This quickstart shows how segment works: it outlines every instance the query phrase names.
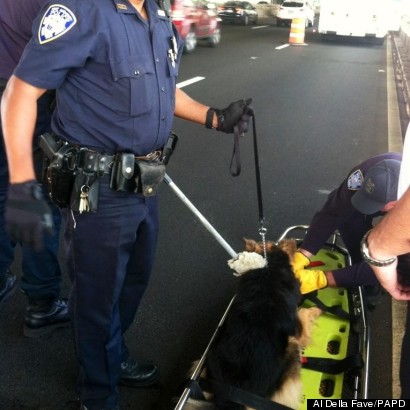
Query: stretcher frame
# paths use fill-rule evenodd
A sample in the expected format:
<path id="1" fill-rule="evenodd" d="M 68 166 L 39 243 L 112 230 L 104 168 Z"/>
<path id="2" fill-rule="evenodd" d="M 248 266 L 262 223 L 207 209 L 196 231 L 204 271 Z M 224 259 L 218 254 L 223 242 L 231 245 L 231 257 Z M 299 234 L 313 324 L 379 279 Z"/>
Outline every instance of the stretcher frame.
<path id="1" fill-rule="evenodd" d="M 362 287 L 358 287 L 357 289 L 349 290 L 352 312 L 360 324 L 360 333 L 358 336 L 358 350 L 361 357 L 363 365 L 360 374 L 355 374 L 352 389 L 352 397 L 348 398 L 359 399 L 367 399 L 368 391 L 369 347 L 370 345 L 370 330 L 367 318 L 367 311 Z M 189 381 L 180 396 L 174 410 L 183 410 L 193 392 L 190 386 L 199 381 L 200 376 L 204 368 L 207 354 L 227 315 L 235 298 L 235 295 L 230 302 L 215 330 L 211 337 L 209 342 L 191 375 Z M 215 238 L 233 259 L 237 254 L 200 212 L 175 184 L 170 177 L 166 173 L 164 181 L 171 189 L 193 213 L 197 218 Z M 339 233 L 337 231 L 332 234 L 329 240 L 325 245 L 328 249 L 337 251 L 345 257 L 345 266 L 351 266 L 351 259 L 347 249 L 343 247 Z M 295 225 L 286 229 L 279 238 L 277 242 L 286 238 L 293 238 L 300 243 L 306 233 L 308 225 Z M 303 237 L 294 237 L 296 231 L 303 232 Z M 305 397 L 308 398 L 325 398 L 323 397 Z"/>

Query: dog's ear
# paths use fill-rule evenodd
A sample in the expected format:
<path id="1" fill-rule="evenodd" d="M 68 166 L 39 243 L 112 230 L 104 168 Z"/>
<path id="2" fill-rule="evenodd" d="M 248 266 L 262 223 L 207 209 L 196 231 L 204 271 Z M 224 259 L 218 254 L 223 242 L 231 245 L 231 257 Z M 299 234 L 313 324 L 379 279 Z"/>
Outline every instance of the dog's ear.
<path id="1" fill-rule="evenodd" d="M 297 251 L 297 247 L 296 242 L 294 239 L 284 239 L 280 241 L 278 245 L 285 253 L 287 253 L 291 261 L 292 261 L 296 251 Z"/>
<path id="2" fill-rule="evenodd" d="M 243 238 L 245 245 L 245 251 L 250 252 L 255 252 L 257 247 L 257 242 L 253 240 L 245 238 Z"/>

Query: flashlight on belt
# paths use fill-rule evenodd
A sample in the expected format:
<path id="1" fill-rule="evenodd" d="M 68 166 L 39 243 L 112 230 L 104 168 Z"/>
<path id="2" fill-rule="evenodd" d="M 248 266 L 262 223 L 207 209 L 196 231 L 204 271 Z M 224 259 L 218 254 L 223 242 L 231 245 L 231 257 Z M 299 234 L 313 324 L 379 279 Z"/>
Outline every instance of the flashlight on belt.
<path id="1" fill-rule="evenodd" d="M 172 154 L 176 147 L 178 139 L 178 136 L 173 132 L 171 132 L 167 141 L 162 151 L 162 154 L 160 160 L 162 164 L 167 165 Z"/>

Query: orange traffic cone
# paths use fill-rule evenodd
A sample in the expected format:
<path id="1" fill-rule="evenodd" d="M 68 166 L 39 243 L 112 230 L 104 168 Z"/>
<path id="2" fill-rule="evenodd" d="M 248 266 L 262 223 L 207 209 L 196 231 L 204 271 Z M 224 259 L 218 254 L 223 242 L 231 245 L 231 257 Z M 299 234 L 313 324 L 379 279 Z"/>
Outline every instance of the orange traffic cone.
<path id="1" fill-rule="evenodd" d="M 304 43 L 305 31 L 305 18 L 301 18 L 297 17 L 299 18 L 293 18 L 292 20 L 289 38 L 289 43 L 292 45 L 307 45 Z"/>

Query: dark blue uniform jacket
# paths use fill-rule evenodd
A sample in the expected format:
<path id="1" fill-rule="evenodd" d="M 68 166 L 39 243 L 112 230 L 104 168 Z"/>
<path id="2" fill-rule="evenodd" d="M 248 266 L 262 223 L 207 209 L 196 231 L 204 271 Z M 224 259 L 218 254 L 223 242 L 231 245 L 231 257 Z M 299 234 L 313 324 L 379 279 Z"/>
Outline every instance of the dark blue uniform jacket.
<path id="1" fill-rule="evenodd" d="M 308 231 L 301 245 L 301 247 L 315 255 L 322 247 L 335 230 L 340 230 L 346 245 L 352 258 L 353 266 L 333 271 L 336 282 L 339 286 L 373 285 L 379 283 L 370 267 L 362 260 L 360 253 L 360 242 L 367 230 L 371 228 L 373 219 L 383 214 L 381 212 L 371 215 L 363 215 L 352 205 L 351 200 L 352 196 L 360 189 L 361 184 L 369 168 L 370 168 L 380 161 L 386 159 L 395 159 L 401 161 L 402 153 L 384 153 L 368 159 L 353 168 L 339 186 L 330 193 L 322 209 L 315 214 L 312 220 Z"/>

